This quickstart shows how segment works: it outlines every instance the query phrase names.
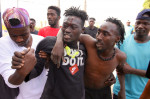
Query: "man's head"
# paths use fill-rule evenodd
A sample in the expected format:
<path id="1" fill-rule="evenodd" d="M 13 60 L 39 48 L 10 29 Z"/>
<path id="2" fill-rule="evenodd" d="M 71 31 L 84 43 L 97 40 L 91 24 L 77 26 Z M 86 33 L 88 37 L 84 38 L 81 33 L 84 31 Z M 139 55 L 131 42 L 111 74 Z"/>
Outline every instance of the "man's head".
<path id="1" fill-rule="evenodd" d="M 130 21 L 128 20 L 126 24 L 128 25 L 126 26 L 130 26 Z"/>
<path id="2" fill-rule="evenodd" d="M 60 12 L 61 14 L 60 8 L 59 8 L 55 6 L 50 6 L 48 7 L 47 16 L 48 22 L 50 26 L 55 28 L 59 23 L 60 17 Z"/>
<path id="3" fill-rule="evenodd" d="M 27 11 L 25 9 L 21 8 L 9 8 L 3 13 L 3 17 L 4 23 L 8 31 L 10 38 L 19 46 L 27 46 L 28 42 L 29 44 L 30 34 L 30 29 L 29 25 L 30 25 L 29 15 Z"/>
<path id="4" fill-rule="evenodd" d="M 65 11 L 64 15 L 65 17 L 63 23 L 62 29 L 63 33 L 64 42 L 70 44 L 68 43 L 73 43 L 77 41 L 78 40 L 80 35 L 83 31 L 83 29 L 85 21 L 86 20 L 88 19 L 88 16 L 86 12 L 81 10 L 78 9 L 80 8 L 72 7 L 66 10 Z"/>
<path id="5" fill-rule="evenodd" d="M 36 23 L 35 19 L 31 18 L 30 19 L 30 28 L 33 29 L 35 28 Z"/>
<path id="6" fill-rule="evenodd" d="M 89 26 L 92 27 L 94 26 L 95 22 L 95 18 L 91 17 L 90 19 L 89 17 Z"/>
<path id="7" fill-rule="evenodd" d="M 136 20 L 135 26 L 135 30 L 136 36 L 141 38 L 145 36 L 148 36 L 148 34 L 150 31 L 150 9 L 145 9 L 143 10 L 139 13 L 138 14 Z"/>
<path id="8" fill-rule="evenodd" d="M 123 23 L 119 20 L 115 18 L 107 18 L 105 23 L 102 24 L 98 30 L 98 32 L 96 36 L 97 43 L 96 44 L 98 50 L 103 51 L 108 49 L 112 49 L 116 43 L 117 43 L 120 48 L 120 42 L 123 43 L 125 30 L 124 27 Z"/>

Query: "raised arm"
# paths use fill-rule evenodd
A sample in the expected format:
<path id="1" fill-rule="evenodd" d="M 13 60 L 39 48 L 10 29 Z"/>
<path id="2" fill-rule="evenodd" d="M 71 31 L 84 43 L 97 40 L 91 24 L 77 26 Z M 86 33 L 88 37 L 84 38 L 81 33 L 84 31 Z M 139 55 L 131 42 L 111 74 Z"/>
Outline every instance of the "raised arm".
<path id="1" fill-rule="evenodd" d="M 55 44 L 51 52 L 51 59 L 56 65 L 57 63 L 57 68 L 61 67 L 60 66 L 61 58 L 64 62 L 63 55 L 64 57 L 64 50 L 63 37 L 62 30 L 60 29 L 57 35 L 57 39 Z"/>

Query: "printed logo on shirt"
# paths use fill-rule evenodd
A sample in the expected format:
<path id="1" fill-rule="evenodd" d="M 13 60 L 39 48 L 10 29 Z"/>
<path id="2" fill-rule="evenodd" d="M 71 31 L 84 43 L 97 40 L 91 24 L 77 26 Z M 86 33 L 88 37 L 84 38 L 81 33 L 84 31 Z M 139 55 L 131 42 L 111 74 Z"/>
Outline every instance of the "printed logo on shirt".
<path id="1" fill-rule="evenodd" d="M 73 58 L 67 55 L 66 51 L 64 49 L 64 58 L 66 61 L 67 62 L 63 62 L 62 65 L 68 66 L 66 65 L 75 66 L 73 65 L 77 64 L 77 66 L 84 66 L 83 53 L 83 51 L 81 50 L 79 50 L 79 54 L 75 56 L 77 57 Z M 70 55 L 72 55 L 78 50 L 74 49 L 70 49 L 71 51 Z"/>
<path id="2" fill-rule="evenodd" d="M 69 67 L 69 69 L 72 75 L 73 75 L 79 71 L 79 69 L 76 63 L 74 66 Z"/>

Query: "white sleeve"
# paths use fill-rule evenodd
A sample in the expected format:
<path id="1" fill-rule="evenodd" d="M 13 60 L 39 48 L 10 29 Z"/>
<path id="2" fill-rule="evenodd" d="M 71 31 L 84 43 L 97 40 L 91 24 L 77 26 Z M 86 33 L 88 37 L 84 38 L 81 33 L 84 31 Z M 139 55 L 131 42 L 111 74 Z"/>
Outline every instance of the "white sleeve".
<path id="1" fill-rule="evenodd" d="M 4 80 L 8 87 L 9 86 L 11 88 L 16 88 L 20 86 L 18 85 L 14 85 L 10 83 L 9 82 L 8 80 L 11 75 L 15 72 L 15 69 L 11 69 L 11 65 L 12 64 L 8 63 L 12 61 L 10 60 L 9 59 L 7 63 L 6 60 L 0 60 L 0 73 L 4 79 Z M 0 55 L 0 57 L 1 57 L 1 56 Z"/>
<path id="2" fill-rule="evenodd" d="M 3 44 L 1 40 L 0 47 L 0 73 L 5 81 L 5 82 L 9 87 L 14 88 L 18 87 L 20 85 L 14 85 L 10 83 L 9 82 L 8 80 L 11 75 L 15 72 L 15 69 L 12 69 L 11 67 L 12 63 L 11 65 L 12 57 L 12 51 L 9 50 L 14 50 L 9 48 L 11 47 L 6 47 L 10 45 L 11 44 L 6 44 L 4 41 Z"/>

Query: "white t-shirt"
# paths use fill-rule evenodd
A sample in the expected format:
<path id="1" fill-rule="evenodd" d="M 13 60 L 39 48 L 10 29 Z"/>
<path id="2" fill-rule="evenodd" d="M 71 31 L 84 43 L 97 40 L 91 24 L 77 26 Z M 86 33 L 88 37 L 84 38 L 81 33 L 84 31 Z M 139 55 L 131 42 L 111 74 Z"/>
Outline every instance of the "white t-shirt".
<path id="1" fill-rule="evenodd" d="M 0 73 L 3 77 L 5 81 L 5 82 L 8 86 L 12 88 L 16 88 L 19 87 L 19 96 L 18 94 L 17 99 L 39 99 L 43 91 L 45 83 L 46 83 L 47 78 L 46 74 L 47 76 L 47 71 L 48 70 L 44 69 L 40 76 L 37 77 L 27 82 L 23 82 L 22 84 L 18 85 L 14 85 L 8 82 L 8 79 L 15 71 L 16 70 L 11 68 L 12 64 L 11 65 L 12 57 L 13 56 L 15 51 L 22 51 L 27 48 L 23 47 L 21 47 L 16 44 L 9 36 L 7 36 L 5 37 L 0 38 Z M 37 35 L 31 34 L 31 35 L 33 39 L 32 45 L 31 48 L 36 49 L 37 44 L 44 38 L 42 37 Z"/>

